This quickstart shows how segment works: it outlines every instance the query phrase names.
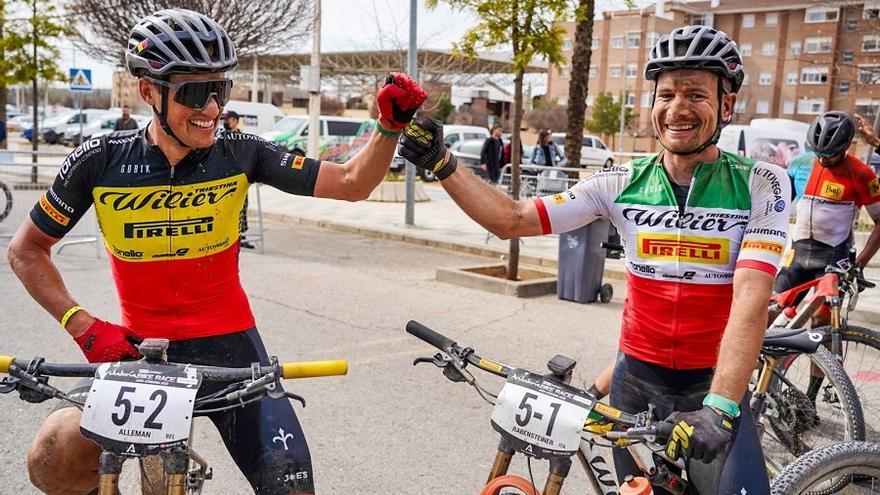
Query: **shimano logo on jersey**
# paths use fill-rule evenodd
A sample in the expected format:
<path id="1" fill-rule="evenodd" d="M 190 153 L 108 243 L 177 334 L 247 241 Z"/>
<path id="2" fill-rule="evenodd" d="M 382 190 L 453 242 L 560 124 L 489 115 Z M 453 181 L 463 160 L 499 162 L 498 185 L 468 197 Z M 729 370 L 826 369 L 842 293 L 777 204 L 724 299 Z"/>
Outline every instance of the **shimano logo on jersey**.
<path id="1" fill-rule="evenodd" d="M 146 194 L 132 192 L 108 191 L 100 195 L 99 202 L 105 205 L 110 205 L 115 211 L 130 210 L 138 210 L 149 207 L 154 210 L 198 207 L 207 204 L 216 204 L 226 197 L 234 194 L 237 189 L 237 184 L 233 182 L 224 185 L 226 190 L 211 190 L 214 188 L 205 188 L 184 193 L 176 191 L 166 190 L 153 191 Z"/>
<path id="2" fill-rule="evenodd" d="M 68 181 L 68 174 L 73 172 L 79 164 L 78 161 L 92 155 L 99 150 L 98 147 L 100 144 L 100 139 L 96 138 L 97 139 L 92 139 L 78 146 L 62 163 L 59 173 L 60 178 L 66 182 Z M 77 164 L 71 161 L 77 161 Z"/>
<path id="3" fill-rule="evenodd" d="M 744 235 L 753 235 L 772 236 L 781 238 L 785 239 L 787 236 L 787 232 L 781 230 L 762 228 L 751 228 L 745 230 Z"/>
<path id="4" fill-rule="evenodd" d="M 748 216 L 742 215 L 702 214 L 697 215 L 689 212 L 679 216 L 678 209 L 671 209 L 663 211 L 651 210 L 642 208 L 630 207 L 623 210 L 623 215 L 626 220 L 633 222 L 638 226 L 661 227 L 668 229 L 684 229 L 693 231 L 716 232 L 726 232 L 735 228 L 742 228 L 747 224 Z"/>
<path id="5" fill-rule="evenodd" d="M 56 206 L 57 205 L 69 213 L 73 213 L 75 212 L 74 208 L 66 204 L 57 194 L 51 186 L 48 191 L 49 194 L 55 202 Z"/>
<path id="6" fill-rule="evenodd" d="M 141 239 L 161 237 L 172 237 L 201 234 L 213 231 L 213 225 L 214 217 L 203 217 L 181 220 L 168 220 L 145 222 L 133 222 L 124 224 L 124 234 L 125 238 L 134 239 Z"/>
<path id="7" fill-rule="evenodd" d="M 133 173 L 138 174 L 147 174 L 151 172 L 149 164 L 124 164 L 120 166 L 120 174 L 131 174 Z"/>

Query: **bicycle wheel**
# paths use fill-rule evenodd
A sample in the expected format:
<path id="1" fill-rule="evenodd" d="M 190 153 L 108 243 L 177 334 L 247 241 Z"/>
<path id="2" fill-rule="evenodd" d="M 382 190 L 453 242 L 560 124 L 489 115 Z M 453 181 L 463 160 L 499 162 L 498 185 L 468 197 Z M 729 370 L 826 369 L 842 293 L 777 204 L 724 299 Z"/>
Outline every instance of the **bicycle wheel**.
<path id="1" fill-rule="evenodd" d="M 843 366 L 851 380 L 860 399 L 866 426 L 866 440 L 875 441 L 880 441 L 880 332 L 870 329 L 854 325 L 846 325 L 841 331 L 841 351 L 843 359 Z M 815 330 L 825 332 L 827 342 L 831 341 L 831 331 L 828 325 Z"/>
<path id="2" fill-rule="evenodd" d="M 8 186 L 0 180 L 0 223 L 10 214 L 12 207 L 12 193 Z"/>
<path id="3" fill-rule="evenodd" d="M 862 411 L 856 391 L 836 357 L 823 347 L 819 347 L 816 353 L 791 355 L 781 359 L 770 385 L 767 401 L 767 410 L 762 416 L 763 425 L 758 426 L 763 431 L 762 444 L 769 471 L 773 475 L 802 454 L 830 443 L 855 440 L 864 440 L 865 428 Z M 811 378 L 811 372 L 814 368 L 820 370 L 824 377 L 819 385 Z"/>
<path id="4" fill-rule="evenodd" d="M 834 493 L 853 494 L 880 494 L 880 445 L 867 442 L 845 442 L 832 444 L 819 449 L 813 450 L 786 467 L 774 481 L 771 487 L 771 495 L 821 495 Z M 841 477 L 847 480 L 844 487 L 839 486 Z"/>

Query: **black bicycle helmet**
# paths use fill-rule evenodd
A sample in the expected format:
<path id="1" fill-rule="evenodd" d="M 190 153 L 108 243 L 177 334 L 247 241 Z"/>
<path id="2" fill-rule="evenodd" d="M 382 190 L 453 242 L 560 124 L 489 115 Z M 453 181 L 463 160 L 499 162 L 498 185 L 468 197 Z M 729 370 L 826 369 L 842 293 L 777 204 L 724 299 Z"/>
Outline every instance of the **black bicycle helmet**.
<path id="1" fill-rule="evenodd" d="M 730 83 L 729 92 L 735 93 L 741 88 L 744 77 L 743 63 L 735 42 L 730 39 L 725 33 L 708 26 L 694 25 L 677 28 L 668 35 L 662 36 L 651 50 L 645 69 L 645 80 L 656 81 L 660 74 L 665 71 L 684 69 L 700 69 L 711 70 Z"/>
<path id="2" fill-rule="evenodd" d="M 829 111 L 815 118 L 810 125 L 807 134 L 807 145 L 817 155 L 823 157 L 831 157 L 843 155 L 848 148 L 855 134 L 855 124 L 847 113 L 839 111 Z"/>
<path id="3" fill-rule="evenodd" d="M 160 78 L 175 73 L 206 73 L 223 72 L 234 69 L 238 63 L 234 44 L 223 28 L 212 19 L 200 13 L 183 9 L 165 9 L 143 18 L 135 25 L 131 32 L 126 53 L 126 62 L 129 72 L 136 77 L 150 76 Z"/>

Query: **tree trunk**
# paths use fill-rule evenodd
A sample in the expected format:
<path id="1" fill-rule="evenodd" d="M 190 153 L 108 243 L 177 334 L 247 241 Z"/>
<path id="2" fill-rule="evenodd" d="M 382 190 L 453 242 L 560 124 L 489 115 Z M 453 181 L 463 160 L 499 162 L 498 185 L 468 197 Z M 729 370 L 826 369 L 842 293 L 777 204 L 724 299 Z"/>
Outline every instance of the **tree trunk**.
<path id="1" fill-rule="evenodd" d="M 38 160 L 36 152 L 38 151 L 39 131 L 38 109 L 39 105 L 38 86 L 39 69 L 38 46 L 38 33 L 36 29 L 37 24 L 36 20 L 37 16 L 37 2 L 34 0 L 32 4 L 33 12 L 33 43 L 32 47 L 33 51 L 33 65 L 34 75 L 32 81 L 33 101 L 32 151 L 33 149 L 32 162 L 31 182 L 35 184 L 38 182 L 38 168 L 36 164 Z M 48 83 L 45 90 L 48 94 Z M 44 112 L 48 111 L 47 107 Z"/>
<path id="2" fill-rule="evenodd" d="M 565 145 L 565 153 L 568 167 L 576 167 L 580 166 L 582 139 L 583 135 L 591 53 L 593 22 L 595 11 L 594 0 L 579 0 L 576 10 L 576 23 L 574 47 L 572 58 L 567 114 L 568 124 Z"/>
<path id="3" fill-rule="evenodd" d="M 523 99 L 522 88 L 524 71 L 520 70 L 516 72 L 515 81 L 513 117 L 513 126 L 511 140 L 511 196 L 514 201 L 518 201 L 520 193 L 520 173 L 521 155 L 520 150 L 521 142 L 520 131 L 523 115 L 522 109 L 523 105 Z M 508 280 L 518 280 L 519 242 L 519 238 L 512 238 L 510 241 L 507 275 Z"/>

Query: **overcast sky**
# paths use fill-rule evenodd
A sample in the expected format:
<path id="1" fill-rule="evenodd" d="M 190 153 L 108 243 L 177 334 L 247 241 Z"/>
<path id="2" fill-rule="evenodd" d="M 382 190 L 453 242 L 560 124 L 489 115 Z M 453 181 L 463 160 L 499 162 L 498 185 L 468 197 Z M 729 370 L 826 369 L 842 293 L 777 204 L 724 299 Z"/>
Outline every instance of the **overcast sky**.
<path id="1" fill-rule="evenodd" d="M 409 36 L 409 0 L 322 0 L 321 51 L 331 52 L 335 51 L 388 49 L 407 44 Z M 423 48 L 451 48 L 452 43 L 460 39 L 467 29 L 475 24 L 474 15 L 452 10 L 443 3 L 436 8 L 428 11 L 420 0 L 417 16 L 418 30 L 418 47 Z M 112 69 L 110 65 L 87 58 L 82 52 L 74 54 L 75 48 L 70 44 L 63 44 L 61 68 L 66 69 L 74 66 L 74 56 L 77 67 L 91 68 L 93 72 L 93 86 L 109 88 L 112 82 Z M 597 10 L 621 4 L 620 0 L 597 0 Z M 311 47 L 307 40 L 298 51 L 309 51 Z"/>

